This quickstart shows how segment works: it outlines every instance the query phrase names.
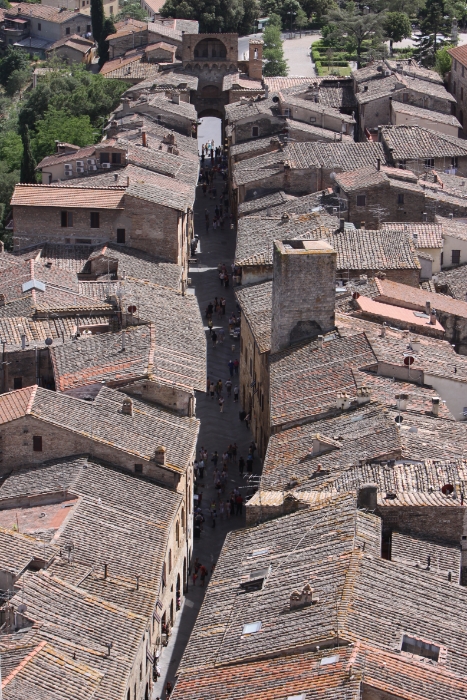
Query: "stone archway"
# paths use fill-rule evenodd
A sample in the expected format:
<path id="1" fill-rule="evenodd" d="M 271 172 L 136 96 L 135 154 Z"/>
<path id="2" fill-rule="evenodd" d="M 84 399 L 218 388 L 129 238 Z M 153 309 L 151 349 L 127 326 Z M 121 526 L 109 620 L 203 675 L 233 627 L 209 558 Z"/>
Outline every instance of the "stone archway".
<path id="1" fill-rule="evenodd" d="M 198 119 L 200 119 L 204 117 L 212 117 L 217 118 L 222 120 L 224 119 L 224 115 L 222 111 L 218 109 L 214 108 L 205 108 L 198 112 Z"/>

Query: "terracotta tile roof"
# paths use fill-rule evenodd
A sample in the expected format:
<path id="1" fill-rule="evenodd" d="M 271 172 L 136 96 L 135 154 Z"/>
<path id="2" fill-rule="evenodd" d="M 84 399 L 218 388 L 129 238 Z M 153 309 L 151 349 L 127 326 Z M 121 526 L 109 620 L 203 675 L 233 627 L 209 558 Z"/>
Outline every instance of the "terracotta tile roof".
<path id="1" fill-rule="evenodd" d="M 285 118 L 284 123 L 285 127 L 286 127 L 293 132 L 299 131 L 308 134 L 313 137 L 309 140 L 325 142 L 345 142 L 352 143 L 353 139 L 352 136 L 345 134 L 338 134 L 327 129 L 322 128 L 312 124 L 310 124 L 289 118 Z"/>
<path id="2" fill-rule="evenodd" d="M 125 350 L 122 349 L 122 333 L 109 333 L 85 336 L 69 345 L 51 347 L 50 354 L 54 372 L 55 384 L 58 391 L 66 392 L 74 388 L 105 381 L 116 386 L 141 378 L 146 378 L 150 374 L 154 359 L 155 341 L 155 328 L 151 325 L 125 330 Z"/>
<path id="3" fill-rule="evenodd" d="M 345 192 L 350 192 L 355 190 L 359 190 L 363 188 L 383 185 L 388 182 L 388 178 L 386 174 L 372 165 L 352 171 L 340 173 L 336 175 L 335 180 L 336 184 Z"/>
<path id="4" fill-rule="evenodd" d="M 257 155 L 266 150 L 271 150 L 271 146 L 278 150 L 281 143 L 278 136 L 269 136 L 264 138 L 251 141 L 242 142 L 230 146 L 229 151 L 229 156 L 235 156 L 246 153 L 251 154 L 250 157 Z"/>
<path id="5" fill-rule="evenodd" d="M 226 118 L 230 124 L 249 117 L 265 114 L 271 117 L 278 114 L 277 104 L 273 100 L 271 96 L 270 98 L 251 99 L 247 101 L 241 101 L 226 105 L 225 106 L 225 110 Z"/>
<path id="6" fill-rule="evenodd" d="M 144 90 L 176 88 L 182 90 L 196 90 L 198 86 L 198 77 L 188 74 L 181 73 L 171 70 L 159 70 L 155 76 L 129 88 L 125 93 L 126 96 L 131 96 L 133 92 L 139 92 Z M 187 87 L 181 87 L 185 85 Z"/>
<path id="7" fill-rule="evenodd" d="M 244 321 L 248 323 L 260 353 L 270 351 L 271 337 L 272 307 L 272 282 L 266 282 L 261 284 L 241 288 L 236 290 L 236 297 L 241 308 Z"/>
<path id="8" fill-rule="evenodd" d="M 170 287 L 179 291 L 181 282 L 182 270 L 181 266 L 171 263 L 163 262 L 145 252 L 122 245 L 108 243 L 95 249 L 88 257 L 89 265 L 91 270 L 95 270 L 99 260 L 103 265 L 105 277 L 105 264 L 108 260 L 107 273 L 110 272 L 118 278 L 129 277 L 134 279 L 145 280 L 161 286 Z"/>
<path id="9" fill-rule="evenodd" d="M 456 299 L 463 301 L 467 301 L 467 266 L 464 265 L 450 270 L 442 271 L 436 274 L 436 280 L 435 285 L 441 292 L 450 294 Z"/>
<path id="10" fill-rule="evenodd" d="M 222 91 L 226 91 L 234 89 L 246 90 L 263 91 L 262 83 L 261 80 L 256 80 L 250 79 L 247 75 L 240 73 L 231 73 L 223 76 L 222 87 Z"/>
<path id="11" fill-rule="evenodd" d="M 463 45 L 449 48 L 448 51 L 452 58 L 458 61 L 462 66 L 467 66 L 467 45 Z"/>
<path id="12" fill-rule="evenodd" d="M 63 153 L 59 153 L 48 156 L 41 160 L 37 167 L 39 169 L 53 165 L 70 162 L 70 161 L 81 160 L 92 156 L 95 152 L 95 146 L 93 145 Z"/>
<path id="13" fill-rule="evenodd" d="M 110 79 L 117 79 L 140 82 L 157 75 L 158 69 L 154 64 L 148 63 L 135 62 L 133 61 L 127 65 L 115 67 L 114 69 L 105 73 L 103 78 Z"/>
<path id="14" fill-rule="evenodd" d="M 273 241 L 279 238 L 284 239 L 304 239 L 308 238 L 318 240 L 326 236 L 327 230 L 319 212 L 299 216 L 295 218 L 267 217 L 257 217 L 249 216 L 241 218 L 238 223 L 237 240 L 235 259 L 236 265 L 253 265 L 264 264 L 272 266 L 273 250 Z"/>
<path id="15" fill-rule="evenodd" d="M 266 211 L 269 207 L 274 207 L 280 204 L 294 201 L 298 198 L 283 191 L 279 191 L 269 195 L 241 203 L 238 208 L 239 215 L 247 215 L 262 211 Z"/>
<path id="16" fill-rule="evenodd" d="M 161 22 L 156 21 L 152 22 L 148 22 L 147 27 L 148 31 L 171 39 L 176 42 L 182 42 L 182 30 L 177 28 L 172 27 L 164 24 Z"/>
<path id="17" fill-rule="evenodd" d="M 317 419 L 330 411 L 334 412 L 338 393 L 346 391 L 350 394 L 355 391 L 355 380 L 352 370 L 376 365 L 376 357 L 367 338 L 363 333 L 348 338 L 332 337 L 319 348 L 317 340 L 291 347 L 270 357 L 270 419 L 272 427 L 279 426 L 288 427 L 300 421 Z"/>
<path id="18" fill-rule="evenodd" d="M 181 101 L 177 104 L 172 101 L 172 99 L 156 93 L 147 97 L 147 104 L 151 107 L 158 108 L 185 118 L 193 121 L 197 121 L 197 113 L 193 104 Z"/>
<path id="19" fill-rule="evenodd" d="M 397 72 L 397 73 L 414 77 L 430 82 L 439 84 L 443 84 L 443 80 L 439 73 L 435 71 L 426 68 L 417 63 L 413 58 L 405 59 L 396 59 L 392 60 L 387 57 L 384 61 L 385 65 L 390 69 Z"/>
<path id="20" fill-rule="evenodd" d="M 436 215 L 436 220 L 439 225 L 441 225 L 443 232 L 445 236 L 452 237 L 463 241 L 467 241 L 467 221 L 462 219 L 452 219 L 443 217 L 439 215 Z"/>
<path id="21" fill-rule="evenodd" d="M 409 269 L 416 270 L 421 269 L 413 242 L 409 237 L 399 233 L 385 230 L 371 231 L 367 229 L 347 229 L 342 232 L 334 232 L 329 237 L 329 242 L 337 252 L 337 270 L 381 270 Z"/>
<path id="22" fill-rule="evenodd" d="M 397 326 L 408 327 L 415 332 L 419 331 L 435 337 L 442 338 L 445 332 L 443 327 L 437 320 L 435 324 L 430 324 L 430 320 L 427 315 L 419 316 L 420 312 L 394 305 L 387 302 L 382 303 L 379 297 L 374 300 L 364 296 L 359 296 L 355 303 L 365 317 L 369 317 L 375 320 L 383 320 Z"/>
<path id="23" fill-rule="evenodd" d="M 380 99 L 387 97 L 395 91 L 398 80 L 393 74 L 387 77 L 380 77 L 377 79 L 372 78 L 363 84 L 359 84 L 359 90 L 355 96 L 357 103 L 361 105 Z"/>
<path id="24" fill-rule="evenodd" d="M 266 77 L 266 75 L 263 79 L 265 83 L 268 87 L 271 92 L 275 92 L 292 87 L 304 85 L 304 86 L 310 84 L 311 78 L 306 76 L 302 76 L 272 77 Z M 315 78 L 312 79 L 315 81 Z"/>
<path id="25" fill-rule="evenodd" d="M 31 17 L 55 23 L 62 24 L 78 17 L 82 17 L 89 20 L 89 16 L 84 14 L 63 8 L 44 5 L 36 5 L 30 8 L 27 2 L 23 4 L 19 3 L 10 8 L 5 14 L 6 18 L 13 18 L 20 17 L 29 19 Z"/>
<path id="26" fill-rule="evenodd" d="M 382 230 L 390 231 L 396 233 L 406 233 L 413 238 L 414 242 L 416 248 L 421 248 L 436 249 L 443 248 L 443 225 L 440 223 L 413 223 L 383 222 L 381 226 Z"/>
<path id="27" fill-rule="evenodd" d="M 403 160 L 467 156 L 467 143 L 463 140 L 420 127 L 416 126 L 400 125 L 402 126 L 382 126 L 381 136 L 395 161 Z"/>
<path id="28" fill-rule="evenodd" d="M 402 450 L 399 429 L 391 416 L 379 406 L 374 404 L 364 406 L 329 419 L 284 430 L 270 437 L 264 462 L 261 481 L 261 490 L 286 488 L 289 482 L 297 482 L 296 490 L 314 490 L 322 481 L 331 482 L 345 469 L 357 464 L 361 459 L 369 461 L 400 457 Z M 324 451 L 314 453 L 314 445 L 318 438 Z M 354 398 L 356 385 L 349 393 Z"/>
<path id="29" fill-rule="evenodd" d="M 315 114 L 319 114 L 331 116 L 341 120 L 343 123 L 354 124 L 356 123 L 354 118 L 344 113 L 339 112 L 339 110 L 322 103 L 321 101 L 317 103 L 314 101 L 293 95 L 280 93 L 281 106 L 295 106 Z"/>
<path id="30" fill-rule="evenodd" d="M 167 447 L 167 468 L 181 474 L 186 470 L 195 446 L 199 427 L 199 423 L 196 419 L 177 416 L 155 406 L 133 399 L 134 413 L 130 419 L 120 411 L 124 395 L 117 391 L 103 387 L 93 402 L 89 402 L 35 386 L 29 388 L 29 394 L 25 396 L 26 389 L 8 393 L 0 396 L 0 423 L 9 422 L 27 414 L 43 421 L 122 451 L 128 454 L 149 460 L 153 458 L 155 450 L 161 443 Z"/>
<path id="31" fill-rule="evenodd" d="M 412 115 L 424 120 L 431 121 L 437 123 L 443 123 L 462 128 L 461 124 L 454 115 L 446 114 L 439 112 L 421 108 L 418 106 L 411 105 L 407 103 L 400 102 L 395 99 L 392 102 L 392 107 L 395 113 L 399 113 Z"/>
<path id="32" fill-rule="evenodd" d="M 461 565 L 461 550 L 459 545 L 455 546 L 449 546 L 445 544 L 436 543 L 421 537 L 413 537 L 404 533 L 393 531 L 391 537 L 391 560 L 412 569 L 415 566 L 421 567 L 426 566 L 428 561 L 433 562 L 433 566 L 430 570 L 433 574 L 441 577 L 446 580 L 450 571 L 455 581 L 460 581 Z"/>
<path id="33" fill-rule="evenodd" d="M 70 187 L 64 186 L 59 187 L 46 185 L 16 185 L 11 202 L 11 206 L 54 207 L 62 207 L 96 209 L 123 209 L 122 200 L 124 193 L 124 187 L 115 187 L 103 189 L 89 187 L 80 191 Z"/>
<path id="34" fill-rule="evenodd" d="M 143 50 L 133 52 L 133 50 L 130 55 L 121 56 L 115 59 L 106 62 L 101 68 L 100 73 L 104 75 L 117 69 L 128 65 L 134 62 L 140 62 L 144 54 Z"/>
<path id="35" fill-rule="evenodd" d="M 390 303 L 410 309 L 415 309 L 419 311 L 425 311 L 426 301 L 430 302 L 431 308 L 436 309 L 437 313 L 441 312 L 461 318 L 467 318 L 467 302 L 463 300 L 461 301 L 445 295 L 426 291 L 421 289 L 414 288 L 385 279 L 376 279 L 375 281 L 379 294 L 375 300 Z"/>
<path id="36" fill-rule="evenodd" d="M 48 50 L 54 50 L 60 47 L 65 46 L 69 46 L 73 48 L 78 51 L 80 51 L 84 54 L 88 52 L 94 45 L 94 41 L 81 36 L 78 34 L 74 34 L 70 36 L 68 35 L 57 41 L 50 46 Z"/>

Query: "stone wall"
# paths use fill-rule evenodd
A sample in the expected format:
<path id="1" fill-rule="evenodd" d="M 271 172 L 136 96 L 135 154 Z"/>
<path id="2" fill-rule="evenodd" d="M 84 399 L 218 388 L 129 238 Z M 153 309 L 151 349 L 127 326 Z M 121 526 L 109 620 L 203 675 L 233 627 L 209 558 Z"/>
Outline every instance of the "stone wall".
<path id="1" fill-rule="evenodd" d="M 414 535 L 419 535 L 452 544 L 459 545 L 462 539 L 465 507 L 460 505 L 456 506 L 438 507 L 434 508 L 410 506 L 378 506 L 376 513 L 383 519 L 383 530 L 389 531 L 393 530 Z"/>
<path id="2" fill-rule="evenodd" d="M 242 316 L 241 327 L 240 357 L 239 380 L 240 404 L 244 411 L 250 414 L 251 420 L 250 428 L 258 448 L 258 454 L 261 458 L 265 454 L 270 433 L 269 406 L 269 352 L 260 354 L 249 325 L 244 316 Z M 253 381 L 257 382 L 254 389 L 251 385 Z"/>

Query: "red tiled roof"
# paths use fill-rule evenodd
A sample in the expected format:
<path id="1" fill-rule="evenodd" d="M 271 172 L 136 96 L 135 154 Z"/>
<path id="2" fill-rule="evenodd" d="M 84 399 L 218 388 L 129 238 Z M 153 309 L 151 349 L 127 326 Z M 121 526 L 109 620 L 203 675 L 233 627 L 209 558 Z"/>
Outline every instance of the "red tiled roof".
<path id="1" fill-rule="evenodd" d="M 125 191 L 125 187 L 101 188 L 72 188 L 43 185 L 21 185 L 16 185 L 11 202 L 11 206 L 52 207 L 63 207 L 93 209 L 123 209 L 122 201 Z"/>
<path id="2" fill-rule="evenodd" d="M 29 413 L 38 387 L 36 386 L 32 386 L 26 388 L 4 394 L 0 396 L 0 423 L 3 424 L 17 419 Z"/>
<path id="3" fill-rule="evenodd" d="M 431 307 L 439 311 L 458 316 L 463 318 L 467 318 L 467 303 L 441 294 L 426 291 L 418 288 L 412 287 L 385 279 L 375 279 L 375 281 L 380 297 L 375 297 L 376 301 L 380 301 L 392 303 L 407 308 L 416 308 L 420 310 L 425 310 L 426 302 L 430 301 Z"/>
<path id="4" fill-rule="evenodd" d="M 359 308 L 365 315 L 373 316 L 379 318 L 385 318 L 392 322 L 400 322 L 412 326 L 423 328 L 431 334 L 441 337 L 444 333 L 444 329 L 438 321 L 434 324 L 430 324 L 429 318 L 417 316 L 415 311 L 368 298 L 364 296 L 360 296 L 356 301 Z"/>
<path id="5" fill-rule="evenodd" d="M 461 63 L 461 65 L 467 66 L 467 44 L 466 44 L 448 49 L 448 52 L 451 56 L 453 58 Z"/>

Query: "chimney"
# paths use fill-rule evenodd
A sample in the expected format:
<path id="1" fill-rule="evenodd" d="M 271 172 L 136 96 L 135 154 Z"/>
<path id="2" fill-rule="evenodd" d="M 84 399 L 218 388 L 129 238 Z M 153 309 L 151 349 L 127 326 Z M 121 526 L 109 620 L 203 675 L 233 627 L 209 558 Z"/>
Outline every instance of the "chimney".
<path id="1" fill-rule="evenodd" d="M 119 177 L 118 173 L 114 173 L 114 181 L 117 182 L 118 182 L 118 177 Z"/>
<path id="2" fill-rule="evenodd" d="M 128 114 L 130 111 L 130 99 L 128 98 L 123 98 L 122 101 L 122 105 L 121 114 L 124 115 Z"/>
<path id="3" fill-rule="evenodd" d="M 396 406 L 399 411 L 406 411 L 408 406 L 409 394 L 405 393 L 399 393 L 401 394 L 396 394 L 395 398 L 396 400 Z"/>
<path id="4" fill-rule="evenodd" d="M 432 398 L 432 414 L 437 417 L 438 417 L 439 414 L 440 398 L 436 396 Z"/>
<path id="5" fill-rule="evenodd" d="M 146 131 L 142 131 L 142 145 L 143 147 L 147 147 L 147 135 Z"/>
<path id="6" fill-rule="evenodd" d="M 377 504 L 377 485 L 373 483 L 363 484 L 358 490 L 357 499 L 357 505 L 358 509 L 373 511 L 376 510 Z"/>
<path id="7" fill-rule="evenodd" d="M 413 238 L 414 246 L 417 247 L 418 243 L 418 235 L 417 233 L 413 233 Z"/>
<path id="8" fill-rule="evenodd" d="M 322 335 L 318 335 L 317 342 L 319 350 L 320 349 L 322 349 L 324 341 L 324 336 Z"/>
<path id="9" fill-rule="evenodd" d="M 365 221 L 361 221 L 360 224 L 360 229 L 364 230 L 365 228 Z"/>
<path id="10" fill-rule="evenodd" d="M 381 169 L 381 160 L 379 157 L 377 160 L 377 171 L 380 171 Z"/>
<path id="11" fill-rule="evenodd" d="M 383 322 L 382 326 L 381 331 L 380 337 L 384 338 L 386 335 L 386 330 L 387 326 L 386 322 Z"/>
<path id="12" fill-rule="evenodd" d="M 166 447 L 164 446 L 160 446 L 156 448 L 155 453 L 155 457 L 154 457 L 156 464 L 163 466 L 167 465 L 166 464 Z"/>
<path id="13" fill-rule="evenodd" d="M 175 92 L 173 93 L 172 94 L 172 103 L 175 104 L 180 104 L 180 94 Z"/>
<path id="14" fill-rule="evenodd" d="M 423 222 L 427 222 L 427 214 L 428 213 L 424 212 L 422 214 L 422 220 Z"/>
<path id="15" fill-rule="evenodd" d="M 437 319 L 436 309 L 432 309 L 430 315 L 430 324 L 432 325 L 436 325 Z"/>
<path id="16" fill-rule="evenodd" d="M 412 339 L 410 344 L 413 352 L 418 353 L 420 350 L 420 341 L 417 339 Z"/>
<path id="17" fill-rule="evenodd" d="M 428 299 L 425 303 L 425 313 L 428 315 L 430 315 L 431 311 L 431 304 L 429 300 Z"/>
<path id="18" fill-rule="evenodd" d="M 273 250 L 273 274 L 272 307 L 274 311 L 271 333 L 271 353 L 277 352 L 294 343 L 309 339 L 313 339 L 335 329 L 336 259 L 336 251 L 324 240 L 313 241 L 301 240 L 279 241 L 275 240 Z M 297 299 L 301 300 L 300 304 L 295 303 Z"/>
<path id="19" fill-rule="evenodd" d="M 128 397 L 123 400 L 122 407 L 122 414 L 126 415 L 133 416 L 133 401 L 129 398 Z"/>
<path id="20" fill-rule="evenodd" d="M 129 187 L 130 185 L 130 178 L 131 177 L 127 176 L 126 186 Z"/>
<path id="21" fill-rule="evenodd" d="M 309 584 L 305 584 L 301 592 L 297 590 L 292 591 L 290 595 L 290 610 L 298 609 L 316 603 L 319 599 L 313 596 L 313 590 Z"/>

